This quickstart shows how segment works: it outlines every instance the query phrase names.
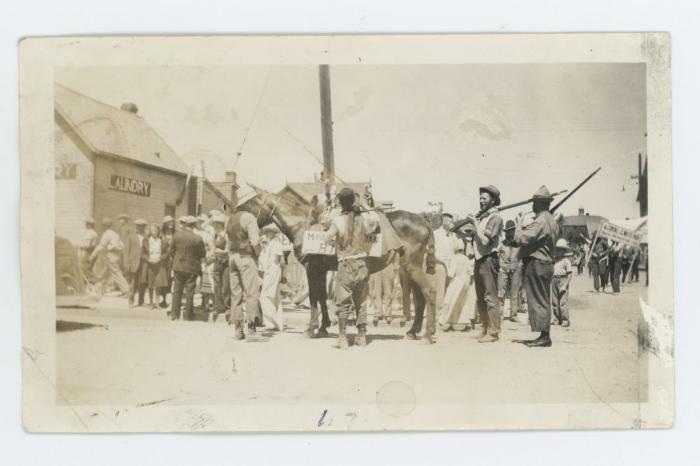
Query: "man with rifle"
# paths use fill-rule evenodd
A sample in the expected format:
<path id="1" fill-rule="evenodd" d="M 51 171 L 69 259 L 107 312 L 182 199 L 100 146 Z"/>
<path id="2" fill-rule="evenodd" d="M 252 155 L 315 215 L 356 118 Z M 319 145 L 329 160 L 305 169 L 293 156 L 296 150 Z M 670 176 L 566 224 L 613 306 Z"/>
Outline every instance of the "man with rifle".
<path id="1" fill-rule="evenodd" d="M 559 226 L 549 208 L 553 198 L 546 186 L 542 186 L 532 197 L 534 219 L 528 226 L 523 226 L 523 215 L 519 214 L 516 220 L 516 229 L 513 241 L 520 246 L 520 256 L 523 261 L 523 283 L 526 291 L 528 306 L 528 311 L 531 330 L 540 332 L 540 336 L 536 339 L 524 342 L 529 347 L 550 347 L 552 343 L 550 335 L 551 309 L 550 304 L 551 294 L 550 287 L 553 276 L 553 258 L 554 246 L 560 232 Z"/>

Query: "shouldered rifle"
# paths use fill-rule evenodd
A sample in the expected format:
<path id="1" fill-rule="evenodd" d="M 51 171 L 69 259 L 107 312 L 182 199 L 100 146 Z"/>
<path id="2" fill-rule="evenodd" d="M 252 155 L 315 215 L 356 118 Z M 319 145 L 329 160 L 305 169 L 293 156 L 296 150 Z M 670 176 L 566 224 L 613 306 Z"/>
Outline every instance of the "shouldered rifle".
<path id="1" fill-rule="evenodd" d="M 525 200 L 505 205 L 497 207 L 496 208 L 498 212 L 529 204 L 533 202 L 533 198 Z M 460 222 L 455 222 L 455 224 L 451 231 L 456 231 L 468 223 L 469 223 L 469 218 L 458 221 Z M 563 190 L 552 194 L 552 196 L 557 196 L 568 192 L 568 190 Z"/>

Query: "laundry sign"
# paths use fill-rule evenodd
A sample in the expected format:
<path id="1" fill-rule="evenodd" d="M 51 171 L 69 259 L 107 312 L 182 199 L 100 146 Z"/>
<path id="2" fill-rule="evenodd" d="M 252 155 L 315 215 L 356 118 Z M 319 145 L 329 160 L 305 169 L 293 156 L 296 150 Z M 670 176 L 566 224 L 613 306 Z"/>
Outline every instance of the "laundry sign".
<path id="1" fill-rule="evenodd" d="M 110 174 L 109 189 L 128 193 L 146 197 L 150 197 L 151 186 L 150 182 L 134 179 L 120 175 L 114 174 Z"/>

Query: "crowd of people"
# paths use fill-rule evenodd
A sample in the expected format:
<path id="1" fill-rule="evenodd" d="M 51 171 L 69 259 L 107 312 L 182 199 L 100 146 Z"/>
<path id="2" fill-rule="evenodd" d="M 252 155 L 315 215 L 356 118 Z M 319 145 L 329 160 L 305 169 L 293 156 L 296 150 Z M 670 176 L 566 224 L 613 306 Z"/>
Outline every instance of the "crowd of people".
<path id="1" fill-rule="evenodd" d="M 444 332 L 480 328 L 476 335 L 481 343 L 498 342 L 503 320 L 519 322 L 518 314 L 527 312 L 531 330 L 540 335 L 523 343 L 530 347 L 551 347 L 550 325 L 570 326 L 569 289 L 574 268 L 580 275 L 587 264 L 596 292 L 611 284 L 613 292 L 619 292 L 621 273 L 633 280 L 639 280 L 639 259 L 632 249 L 600 239 L 591 245 L 587 239 L 572 245 L 560 236 L 559 222 L 549 210 L 553 197 L 545 185 L 532 195 L 532 217 L 521 214 L 505 223 L 499 213 L 500 191 L 493 185 L 481 187 L 478 212 L 455 224 L 455 216 L 442 211 L 438 228 L 433 231 L 435 267 L 429 276 L 434 292 L 435 317 L 426 319 L 423 341 L 433 343 L 436 323 Z M 93 218 L 88 220 L 80 249 L 85 275 L 105 291 L 114 290 L 128 298 L 129 307 L 144 306 L 168 308 L 171 319 L 193 319 L 195 294 L 201 294 L 201 311 L 226 316 L 237 339 L 244 339 L 259 327 L 274 331 L 285 330 L 281 301 L 281 287 L 291 244 L 273 223 L 260 229 L 256 217 L 242 210 L 227 214 L 215 210 L 198 216 L 165 217 L 161 224 L 149 224 L 140 218 L 132 222 L 128 215 L 101 219 L 102 233 L 98 235 Z M 331 300 L 339 330 L 335 347 L 348 348 L 347 328 L 350 323 L 358 326 L 354 345 L 365 346 L 369 311 L 374 323 L 393 321 L 395 302 L 400 301 L 402 326 L 413 318 L 409 307 L 401 304 L 412 295 L 402 290 L 398 257 L 381 270 L 370 275 L 367 263 L 374 239 L 380 230 L 369 193 L 360 195 L 345 187 L 338 193 L 327 193 L 326 199 L 314 197 L 307 228 L 325 231 L 327 243 L 336 249 L 334 260 L 319 254 L 308 254 L 301 260 L 306 272 L 306 286 L 296 301 L 297 305 L 308 299 L 310 315 L 306 338 L 326 337 L 332 322 L 328 304 Z M 406 337 L 417 338 L 413 330 Z"/>
<path id="2" fill-rule="evenodd" d="M 97 233 L 95 219 L 87 219 L 80 249 L 82 269 L 87 279 L 98 286 L 101 294 L 112 292 L 127 298 L 130 307 L 170 308 L 169 315 L 171 319 L 192 319 L 194 315 L 194 296 L 200 294 L 200 312 L 224 315 L 232 322 L 239 320 L 244 296 L 258 327 L 262 324 L 273 330 L 283 329 L 280 289 L 282 278 L 283 257 L 289 246 L 275 225 L 269 225 L 259 230 L 254 218 L 239 214 L 232 217 L 240 226 L 240 216 L 248 223 L 245 234 L 256 247 L 247 252 L 241 240 L 238 247 L 231 247 L 230 237 L 237 236 L 240 240 L 243 235 L 236 227 L 226 229 L 228 217 L 220 211 L 214 210 L 207 214 L 180 217 L 177 222 L 167 215 L 160 224 L 150 224 L 142 219 L 131 220 L 127 214 L 118 215 L 116 223 L 109 217 L 101 219 L 102 234 Z"/>

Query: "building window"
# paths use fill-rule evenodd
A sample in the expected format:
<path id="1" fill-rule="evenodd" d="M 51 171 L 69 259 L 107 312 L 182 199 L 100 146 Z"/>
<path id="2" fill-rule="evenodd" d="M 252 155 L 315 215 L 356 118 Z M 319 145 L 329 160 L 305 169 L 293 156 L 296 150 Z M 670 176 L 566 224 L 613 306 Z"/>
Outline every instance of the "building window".
<path id="1" fill-rule="evenodd" d="M 176 208 L 175 204 L 171 204 L 167 203 L 165 204 L 164 215 L 166 216 L 175 217 L 176 209 Z"/>

